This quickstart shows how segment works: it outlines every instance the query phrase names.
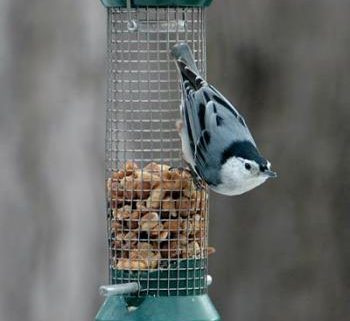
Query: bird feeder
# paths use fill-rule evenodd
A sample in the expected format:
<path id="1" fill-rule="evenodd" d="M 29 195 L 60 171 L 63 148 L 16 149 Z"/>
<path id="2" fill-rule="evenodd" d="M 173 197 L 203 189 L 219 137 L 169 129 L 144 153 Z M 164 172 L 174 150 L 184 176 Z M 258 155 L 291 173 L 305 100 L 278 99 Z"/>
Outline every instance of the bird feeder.
<path id="1" fill-rule="evenodd" d="M 108 285 L 101 286 L 100 291 L 106 298 L 96 317 L 97 321 L 132 321 L 136 320 L 159 321 L 207 321 L 220 319 L 206 292 L 212 280 L 208 275 L 208 255 L 212 251 L 208 244 L 208 195 L 205 187 L 198 189 L 182 160 L 181 142 L 175 124 L 180 117 L 179 109 L 181 97 L 175 63 L 170 56 L 171 47 L 180 42 L 187 42 L 192 49 L 199 70 L 204 77 L 206 73 L 206 47 L 205 8 L 212 0 L 102 0 L 108 12 L 108 71 L 105 155 L 106 161 L 106 192 L 109 280 Z"/>

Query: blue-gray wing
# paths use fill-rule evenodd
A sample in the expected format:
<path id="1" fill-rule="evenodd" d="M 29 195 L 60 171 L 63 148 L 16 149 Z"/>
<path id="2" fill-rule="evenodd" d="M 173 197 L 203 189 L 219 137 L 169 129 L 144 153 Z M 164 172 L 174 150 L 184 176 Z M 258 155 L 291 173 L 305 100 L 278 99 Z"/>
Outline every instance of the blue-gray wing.
<path id="1" fill-rule="evenodd" d="M 195 166 L 194 170 L 210 185 L 215 185 L 219 184 L 218 172 L 222 166 L 224 152 L 230 145 L 234 141 L 250 141 L 255 147 L 256 145 L 253 138 L 243 118 L 227 99 L 222 95 L 213 87 L 205 83 L 195 90 L 186 84 L 186 80 L 183 87 L 183 98 L 182 112 L 185 125 L 188 131 L 189 140 Z"/>

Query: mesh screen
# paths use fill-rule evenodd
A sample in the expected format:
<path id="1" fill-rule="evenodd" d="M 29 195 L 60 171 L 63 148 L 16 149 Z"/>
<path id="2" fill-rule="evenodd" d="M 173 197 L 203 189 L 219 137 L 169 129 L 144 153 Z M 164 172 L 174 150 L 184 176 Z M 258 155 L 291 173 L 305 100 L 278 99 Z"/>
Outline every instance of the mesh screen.
<path id="1" fill-rule="evenodd" d="M 207 286 L 206 282 L 208 249 L 207 242 L 208 212 L 207 192 L 205 188 L 197 189 L 182 160 L 181 143 L 175 124 L 179 118 L 180 92 L 175 64 L 169 56 L 170 48 L 178 42 L 188 42 L 192 49 L 199 69 L 205 77 L 205 43 L 204 10 L 200 8 L 143 8 L 135 9 L 109 8 L 108 13 L 108 84 L 106 146 L 107 219 L 108 226 L 110 279 L 112 284 L 136 281 L 140 283 L 141 287 L 137 295 L 183 295 L 205 293 Z M 137 29 L 133 31 L 128 30 L 128 19 L 136 20 Z"/>

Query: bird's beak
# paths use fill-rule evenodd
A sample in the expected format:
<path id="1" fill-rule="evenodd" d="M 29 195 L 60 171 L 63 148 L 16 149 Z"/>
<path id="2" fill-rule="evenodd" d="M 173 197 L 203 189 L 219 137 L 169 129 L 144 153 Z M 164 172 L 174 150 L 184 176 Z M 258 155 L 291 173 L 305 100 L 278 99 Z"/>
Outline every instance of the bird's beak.
<path id="1" fill-rule="evenodd" d="M 277 173 L 273 171 L 270 170 L 266 170 L 262 173 L 265 174 L 267 176 L 269 177 L 267 178 L 275 178 L 277 177 Z"/>

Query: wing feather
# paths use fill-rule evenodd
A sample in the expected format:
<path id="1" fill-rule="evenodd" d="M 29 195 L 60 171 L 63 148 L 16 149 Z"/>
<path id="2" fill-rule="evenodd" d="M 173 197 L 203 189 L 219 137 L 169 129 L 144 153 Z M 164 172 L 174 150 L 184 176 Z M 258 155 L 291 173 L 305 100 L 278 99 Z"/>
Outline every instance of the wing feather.
<path id="1" fill-rule="evenodd" d="M 216 184 L 218 179 L 217 172 L 221 167 L 221 161 L 223 152 L 233 141 L 250 140 L 255 147 L 255 143 L 245 123 L 244 119 L 232 105 L 213 87 L 206 84 L 196 91 L 193 88 L 190 90 L 184 88 L 183 92 L 184 98 L 183 108 L 188 119 L 188 123 L 191 132 L 190 139 L 191 150 L 193 154 L 193 162 L 196 166 L 195 171 L 209 183 Z"/>

